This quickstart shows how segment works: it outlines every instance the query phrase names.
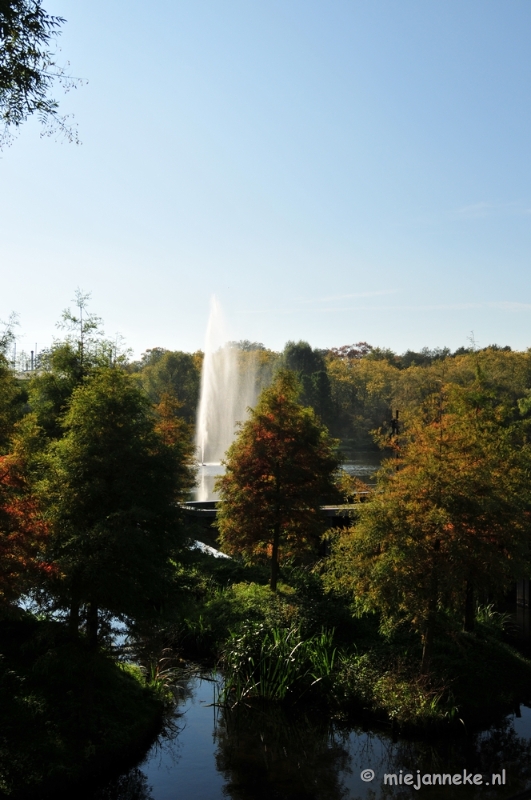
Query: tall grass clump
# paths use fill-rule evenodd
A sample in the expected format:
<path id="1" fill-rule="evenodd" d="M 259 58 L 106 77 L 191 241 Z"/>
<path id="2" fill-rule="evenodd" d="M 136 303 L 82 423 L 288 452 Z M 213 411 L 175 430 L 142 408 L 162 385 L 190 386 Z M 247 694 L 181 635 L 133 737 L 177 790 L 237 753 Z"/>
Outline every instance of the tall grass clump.
<path id="1" fill-rule="evenodd" d="M 337 653 L 333 640 L 334 632 L 325 630 L 304 639 L 299 625 L 288 628 L 267 628 L 261 624 L 249 624 L 237 632 L 232 633 L 225 645 L 222 657 L 222 666 L 225 678 L 221 701 L 231 705 L 257 698 L 270 701 L 296 702 L 307 696 L 325 699 L 330 694 Z"/>

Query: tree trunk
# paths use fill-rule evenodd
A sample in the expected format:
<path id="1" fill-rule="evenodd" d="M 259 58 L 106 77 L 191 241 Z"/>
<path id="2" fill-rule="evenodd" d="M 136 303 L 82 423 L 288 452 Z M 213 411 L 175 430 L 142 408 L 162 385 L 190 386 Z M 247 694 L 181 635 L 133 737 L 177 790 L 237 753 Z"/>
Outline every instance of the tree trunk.
<path id="1" fill-rule="evenodd" d="M 475 597 L 474 586 L 471 581 L 467 581 L 466 586 L 464 616 L 464 631 L 471 632 L 475 629 Z"/>
<path id="2" fill-rule="evenodd" d="M 423 648 L 421 666 L 421 673 L 425 674 L 429 671 L 429 667 L 433 649 L 434 631 L 434 621 L 429 617 L 423 635 Z"/>
<path id="3" fill-rule="evenodd" d="M 429 670 L 429 666 L 431 658 L 436 624 L 438 603 L 438 581 L 437 556 L 435 556 L 432 568 L 430 594 L 426 623 L 423 634 L 423 649 L 421 665 L 421 673 L 426 674 Z M 434 550 L 437 554 L 440 549 L 440 539 L 434 543 Z"/>
<path id="4" fill-rule="evenodd" d="M 90 602 L 87 609 L 87 638 L 89 646 L 93 650 L 97 649 L 98 643 L 98 627 L 99 623 L 98 614 L 98 607 L 94 602 Z"/>
<path id="5" fill-rule="evenodd" d="M 277 522 L 274 527 L 273 542 L 271 562 L 271 570 L 270 587 L 271 591 L 276 592 L 277 588 L 278 572 L 278 554 L 279 548 L 280 526 Z"/>
<path id="6" fill-rule="evenodd" d="M 80 600 L 76 577 L 74 577 L 71 589 L 71 597 L 68 620 L 68 625 L 69 635 L 73 638 L 77 638 L 79 633 L 80 617 Z"/>

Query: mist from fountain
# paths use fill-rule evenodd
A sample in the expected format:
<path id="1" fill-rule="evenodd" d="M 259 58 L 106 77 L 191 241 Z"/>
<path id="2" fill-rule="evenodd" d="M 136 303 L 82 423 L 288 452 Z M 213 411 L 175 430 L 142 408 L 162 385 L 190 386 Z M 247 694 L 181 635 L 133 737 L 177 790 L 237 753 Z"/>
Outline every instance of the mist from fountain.
<path id="1" fill-rule="evenodd" d="M 237 432 L 236 423 L 244 420 L 247 416 L 247 408 L 254 406 L 257 398 L 257 360 L 251 358 L 242 363 L 237 348 L 228 344 L 228 337 L 222 312 L 217 299 L 213 296 L 211 300 L 209 320 L 206 333 L 204 359 L 202 369 L 200 399 L 197 418 L 196 441 L 198 457 L 203 467 L 220 463 Z M 202 471 L 197 492 L 197 500 L 207 500 L 208 491 Z"/>

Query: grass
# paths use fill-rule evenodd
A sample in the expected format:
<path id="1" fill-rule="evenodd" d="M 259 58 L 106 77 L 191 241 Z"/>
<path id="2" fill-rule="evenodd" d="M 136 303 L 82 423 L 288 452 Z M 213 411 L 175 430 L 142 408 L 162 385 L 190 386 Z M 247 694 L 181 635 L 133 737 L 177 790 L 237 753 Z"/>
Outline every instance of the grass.
<path id="1" fill-rule="evenodd" d="M 324 592 L 319 575 L 305 568 L 283 568 L 279 593 L 271 593 L 265 582 L 245 574 L 245 567 L 236 563 L 230 566 L 234 581 L 208 558 L 197 568 L 204 571 L 201 589 L 186 624 L 184 651 L 201 652 L 211 664 L 218 658 L 226 677 L 226 702 L 262 697 L 285 702 L 325 701 L 333 714 L 370 718 L 408 730 L 451 729 L 487 725 L 496 717 L 531 697 L 531 663 L 504 639 L 509 617 L 488 606 L 478 609 L 475 634 L 462 633 L 450 619 L 440 627 L 429 674 L 420 673 L 421 649 L 419 637 L 402 626 L 384 631 L 376 614 L 355 618 L 348 598 Z M 335 630 L 333 646 L 322 647 L 319 652 L 327 654 L 336 649 L 333 664 L 318 668 L 316 650 L 312 658 L 309 653 L 310 643 L 316 644 L 323 630 Z"/>

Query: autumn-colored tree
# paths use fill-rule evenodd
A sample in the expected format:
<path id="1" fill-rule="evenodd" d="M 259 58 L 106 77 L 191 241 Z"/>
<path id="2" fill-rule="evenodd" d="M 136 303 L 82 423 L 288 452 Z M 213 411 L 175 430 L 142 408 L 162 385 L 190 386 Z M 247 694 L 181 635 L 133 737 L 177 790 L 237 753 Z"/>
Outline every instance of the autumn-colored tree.
<path id="1" fill-rule="evenodd" d="M 319 507 L 323 497 L 333 490 L 333 477 L 338 465 L 334 449 L 334 442 L 316 418 L 312 409 L 303 407 L 297 400 L 300 390 L 296 376 L 288 371 L 281 371 L 272 386 L 264 390 L 249 418 L 241 427 L 238 437 L 228 450 L 225 463 L 227 472 L 216 482 L 221 498 L 217 516 L 221 545 L 226 552 L 242 554 L 248 561 L 268 557 L 271 563 L 271 590 L 276 591 L 279 564 L 283 558 L 314 551 L 325 524 Z"/>
<path id="2" fill-rule="evenodd" d="M 189 435 L 180 431 L 171 402 L 165 400 L 156 414 L 132 377 L 116 367 L 96 372 L 74 391 L 63 422 L 64 436 L 49 447 L 48 476 L 41 482 L 41 493 L 47 504 L 47 513 L 51 528 L 49 555 L 62 577 L 50 586 L 58 605 L 69 608 L 71 631 L 78 631 L 81 610 L 85 610 L 89 640 L 96 644 L 100 609 L 118 615 L 140 615 L 160 602 L 172 578 L 171 558 L 175 556 L 183 539 L 178 503 L 184 498 L 192 482 L 187 463 L 190 454 Z"/>
<path id="3" fill-rule="evenodd" d="M 433 639 L 438 625 L 448 613 L 464 617 L 465 629 L 472 629 L 477 592 L 494 594 L 503 591 L 512 580 L 526 573 L 529 565 L 531 525 L 528 478 L 529 454 L 522 425 L 513 421 L 507 410 L 494 404 L 491 397 L 479 388 L 464 390 L 454 386 L 445 386 L 428 400 L 403 431 L 398 458 L 388 459 L 380 473 L 377 489 L 368 503 L 361 506 L 357 523 L 336 542 L 328 574 L 329 584 L 352 590 L 359 610 L 378 610 L 389 620 L 408 620 L 421 635 L 424 647 L 423 666 L 427 669 Z"/>
<path id="4" fill-rule="evenodd" d="M 9 454 L 0 457 L 0 606 L 7 606 L 40 583 L 41 576 L 49 577 L 54 571 L 54 567 L 44 560 L 43 553 L 48 534 L 48 527 L 43 519 L 39 503 L 31 487 L 29 464 L 30 457 L 31 441 L 36 435 L 35 421 L 30 414 L 20 424 L 12 440 L 12 449 Z"/>

